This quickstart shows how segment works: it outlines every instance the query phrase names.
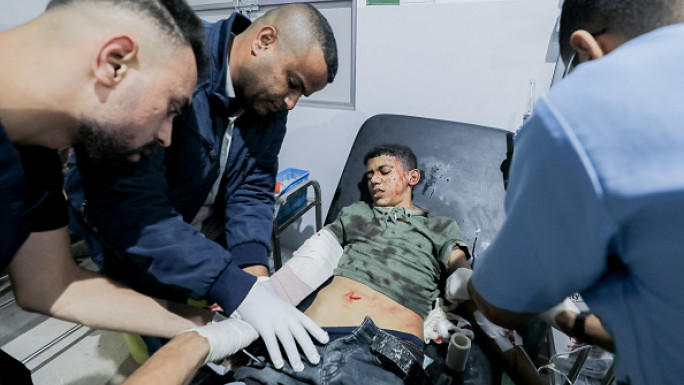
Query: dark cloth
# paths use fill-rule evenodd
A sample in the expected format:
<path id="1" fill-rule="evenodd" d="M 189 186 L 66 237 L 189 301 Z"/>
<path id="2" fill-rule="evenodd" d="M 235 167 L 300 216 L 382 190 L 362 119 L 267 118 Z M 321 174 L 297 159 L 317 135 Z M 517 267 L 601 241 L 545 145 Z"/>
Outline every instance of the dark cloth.
<path id="1" fill-rule="evenodd" d="M 398 339 L 402 340 L 411 345 L 411 347 L 417 349 L 420 353 L 424 347 L 424 344 L 422 340 L 416 336 L 408 333 L 392 330 L 382 329 L 387 333 L 393 336 Z M 329 338 L 329 342 L 342 338 L 346 337 L 356 331 L 358 327 L 353 327 L 322 327 L 327 333 Z"/>
<path id="2" fill-rule="evenodd" d="M 296 373 L 287 362 L 281 370 L 275 369 L 265 355 L 258 357 L 261 361 L 251 360 L 247 366 L 236 369 L 235 380 L 251 384 L 280 384 L 285 385 L 308 384 L 343 385 L 358 384 L 407 384 L 418 385 L 431 383 L 422 367 L 423 359 L 423 351 L 411 342 L 394 337 L 386 331 L 379 329 L 367 316 L 363 323 L 350 334 L 330 342 L 326 345 L 318 345 L 317 350 L 322 359 L 318 365 L 311 365 L 303 356 L 304 370 Z"/>
<path id="3" fill-rule="evenodd" d="M 11 356 L 1 350 L 0 351 L 0 385 L 32 385 L 31 374 L 29 370 L 20 362 Z"/>
<path id="4" fill-rule="evenodd" d="M 210 68 L 199 76 L 190 111 L 175 119 L 171 146 L 144 157 L 137 164 L 122 170 L 112 170 L 87 158 L 81 153 L 76 154 L 77 169 L 70 170 L 66 180 L 66 189 L 74 209 L 83 212 L 94 239 L 99 243 L 94 250 L 104 249 L 102 255 L 95 255 L 105 274 L 146 294 L 184 302 L 187 298 L 207 299 L 218 304 L 229 314 L 242 302 L 256 278 L 241 270 L 242 266 L 257 264 L 267 265 L 272 227 L 275 180 L 278 167 L 278 156 L 286 129 L 287 110 L 260 116 L 247 109 L 235 122 L 227 162 L 214 207 L 214 215 L 220 215 L 225 229 L 224 236 L 214 242 L 207 239 L 190 224 L 204 203 L 218 175 L 221 145 L 228 123 L 229 112 L 236 110 L 235 101 L 229 100 L 226 89 L 228 54 L 232 38 L 246 29 L 250 22 L 243 15 L 233 14 L 230 18 L 213 24 L 205 23 L 211 60 Z M 84 210 L 84 194 L 87 202 Z"/>
<path id="5" fill-rule="evenodd" d="M 62 173 L 61 162 L 56 150 L 31 146 L 13 146 L 0 123 L 0 198 L 0 257 L 0 271 L 4 270 L 10 263 L 15 253 L 32 232 L 53 230 L 68 225 L 68 216 L 62 190 Z"/>

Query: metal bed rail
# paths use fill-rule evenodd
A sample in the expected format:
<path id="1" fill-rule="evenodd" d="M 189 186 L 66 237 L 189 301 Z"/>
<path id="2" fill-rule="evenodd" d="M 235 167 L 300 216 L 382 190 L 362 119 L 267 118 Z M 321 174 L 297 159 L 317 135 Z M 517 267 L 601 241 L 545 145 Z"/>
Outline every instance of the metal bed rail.
<path id="1" fill-rule="evenodd" d="M 280 238 L 280 233 L 312 208 L 315 207 L 316 223 L 316 231 L 319 231 L 322 227 L 321 189 L 319 183 L 315 180 L 309 180 L 302 184 L 282 195 L 275 201 L 272 238 L 274 267 L 277 271 L 282 265 L 282 260 Z M 308 189 L 310 186 L 313 191 L 313 198 L 309 198 L 307 193 L 307 200 L 305 205 L 298 209 L 281 223 L 279 223 L 278 218 L 279 213 L 297 193 Z"/>

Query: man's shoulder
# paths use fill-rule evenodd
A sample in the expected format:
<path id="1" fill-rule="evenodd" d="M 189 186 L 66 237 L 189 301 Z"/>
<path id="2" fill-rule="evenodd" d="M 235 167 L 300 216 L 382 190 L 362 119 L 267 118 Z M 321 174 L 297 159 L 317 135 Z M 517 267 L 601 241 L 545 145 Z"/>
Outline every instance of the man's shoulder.
<path id="1" fill-rule="evenodd" d="M 243 32 L 251 23 L 249 19 L 236 11 L 230 17 L 213 22 L 202 21 L 204 26 L 206 39 L 205 53 L 209 60 L 209 64 L 202 73 L 198 74 L 193 101 L 193 106 L 197 99 L 205 93 L 214 91 L 223 87 L 225 80 L 225 68 L 228 62 L 230 43 L 234 36 Z"/>
<path id="2" fill-rule="evenodd" d="M 239 12 L 233 12 L 229 17 L 213 22 L 202 20 L 208 40 L 211 48 L 216 48 L 216 44 L 219 40 L 224 40 L 230 38 L 231 34 L 236 35 L 242 32 L 251 24 L 251 20 Z"/>
<path id="3" fill-rule="evenodd" d="M 684 23 L 664 27 L 637 37 L 625 43 L 598 60 L 582 63 L 569 76 L 554 87 L 542 98 L 542 103 L 549 105 L 563 116 L 574 115 L 580 116 L 585 120 L 610 114 L 618 119 L 628 116 L 623 112 L 632 110 L 639 111 L 654 98 L 680 97 L 684 92 L 670 80 L 684 75 L 684 67 L 680 66 L 684 58 L 684 47 L 678 43 L 684 36 Z"/>
<path id="4" fill-rule="evenodd" d="M 518 139 L 522 142 L 524 137 L 536 138 L 532 141 L 539 148 L 540 141 L 556 147 L 571 148 L 595 164 L 609 165 L 602 160 L 619 153 L 634 155 L 625 149 L 637 148 L 656 137 L 663 138 L 663 131 L 671 132 L 672 137 L 679 137 L 680 127 L 684 112 L 677 103 L 672 102 L 684 99 L 684 89 L 671 79 L 684 78 L 684 46 L 672 43 L 684 37 L 684 24 L 664 27 L 638 37 L 629 41 L 600 59 L 580 64 L 575 71 L 539 99 L 532 118 L 522 128 Z M 530 150 L 526 156 L 538 158 L 542 154 L 554 155 L 549 152 L 535 149 L 534 155 Z M 643 130 L 655 124 L 660 126 L 658 130 Z M 556 155 L 562 152 L 553 150 Z"/>

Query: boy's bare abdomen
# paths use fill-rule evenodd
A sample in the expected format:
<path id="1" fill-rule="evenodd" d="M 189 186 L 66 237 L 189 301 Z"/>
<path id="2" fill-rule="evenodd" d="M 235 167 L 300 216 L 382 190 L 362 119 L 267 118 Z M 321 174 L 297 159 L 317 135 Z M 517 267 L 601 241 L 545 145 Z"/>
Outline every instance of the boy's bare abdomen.
<path id="1" fill-rule="evenodd" d="M 365 316 L 369 316 L 377 326 L 383 329 L 395 330 L 412 334 L 423 340 L 423 318 L 416 313 L 383 294 L 359 282 L 344 277 L 336 276 L 331 283 L 319 292 L 315 300 L 305 313 L 322 327 L 349 326 L 360 326 Z"/>

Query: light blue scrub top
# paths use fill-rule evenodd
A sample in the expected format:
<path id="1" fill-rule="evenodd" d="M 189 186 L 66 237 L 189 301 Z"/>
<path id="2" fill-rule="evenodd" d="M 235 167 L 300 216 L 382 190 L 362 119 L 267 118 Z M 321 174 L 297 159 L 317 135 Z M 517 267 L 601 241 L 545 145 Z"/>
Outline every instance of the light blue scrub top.
<path id="1" fill-rule="evenodd" d="M 594 313 L 599 315 L 616 340 L 617 357 L 616 376 L 619 381 L 631 380 L 631 384 L 675 384 L 684 381 L 684 135 L 684 24 L 662 28 L 628 42 L 603 58 L 580 65 L 572 74 L 540 100 L 533 116 L 521 130 L 517 139 L 506 202 L 507 220 L 493 243 L 475 263 L 472 284 L 486 300 L 497 307 L 518 312 L 541 312 L 553 306 L 575 291 L 579 291 Z"/>

